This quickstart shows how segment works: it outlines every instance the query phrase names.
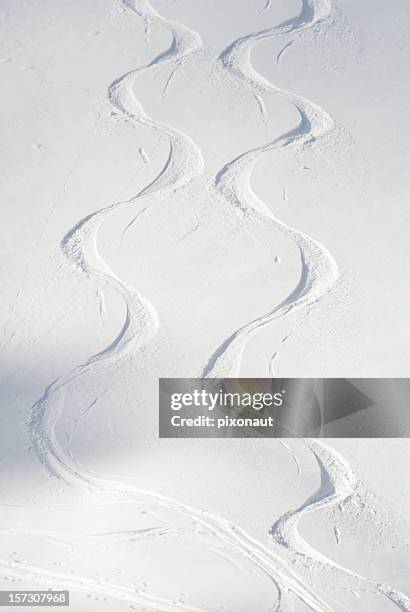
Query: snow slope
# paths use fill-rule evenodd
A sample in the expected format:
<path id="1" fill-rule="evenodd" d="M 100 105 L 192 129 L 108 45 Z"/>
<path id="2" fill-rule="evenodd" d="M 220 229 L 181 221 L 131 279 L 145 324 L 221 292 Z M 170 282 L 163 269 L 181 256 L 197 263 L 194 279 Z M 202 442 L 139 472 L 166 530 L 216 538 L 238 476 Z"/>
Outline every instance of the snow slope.
<path id="1" fill-rule="evenodd" d="M 157 440 L 157 376 L 408 376 L 410 292 L 406 283 L 409 139 L 407 128 L 409 17 L 406 0 L 387 5 L 379 1 L 287 0 L 136 0 L 64 2 L 3 1 L 1 54 L 3 138 L 1 300 L 0 573 L 2 588 L 70 588 L 72 610 L 268 611 L 409 610 L 409 446 L 407 440 L 288 440 Z"/>

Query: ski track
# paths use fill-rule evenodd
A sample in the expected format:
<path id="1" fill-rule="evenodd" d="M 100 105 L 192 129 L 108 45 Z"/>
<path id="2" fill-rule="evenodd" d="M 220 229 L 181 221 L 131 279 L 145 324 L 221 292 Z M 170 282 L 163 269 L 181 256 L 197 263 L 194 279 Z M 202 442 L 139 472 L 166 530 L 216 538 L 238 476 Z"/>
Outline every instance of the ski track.
<path id="1" fill-rule="evenodd" d="M 104 312 L 104 299 L 101 289 L 111 287 L 123 298 L 126 308 L 126 316 L 123 326 L 118 335 L 108 347 L 90 358 L 66 376 L 53 381 L 33 407 L 27 424 L 29 429 L 33 450 L 51 475 L 52 471 L 48 455 L 58 464 L 58 453 L 63 453 L 54 435 L 54 427 L 62 412 L 65 392 L 68 385 L 104 360 L 111 359 L 117 362 L 131 351 L 135 351 L 145 346 L 158 329 L 159 323 L 156 312 L 151 303 L 134 288 L 123 283 L 108 266 L 98 251 L 98 234 L 100 226 L 109 215 L 125 207 L 147 208 L 149 199 L 182 189 L 203 172 L 204 162 L 200 148 L 191 138 L 167 124 L 153 120 L 147 115 L 135 96 L 133 89 L 137 77 L 146 71 L 171 64 L 171 72 L 163 89 L 164 96 L 171 80 L 187 58 L 202 48 L 203 44 L 199 34 L 176 22 L 168 21 L 158 14 L 146 0 L 122 0 L 118 6 L 132 17 L 138 16 L 144 20 L 146 33 L 154 23 L 167 27 L 172 32 L 172 41 L 169 48 L 157 56 L 146 66 L 132 70 L 113 82 L 108 89 L 108 101 L 122 119 L 132 124 L 144 126 L 169 138 L 170 147 L 168 159 L 157 177 L 132 198 L 102 208 L 86 216 L 67 232 L 60 245 L 64 255 L 77 271 L 86 275 L 90 281 L 97 285 L 96 294 L 100 303 L 100 314 Z M 87 579 L 85 587 L 159 610 L 183 610 L 199 612 L 200 608 L 193 607 L 143 594 L 136 596 L 120 585 L 110 588 L 102 587 Z M 61 578 L 66 583 L 81 588 L 81 584 L 66 577 L 60 577 L 47 572 L 51 582 Z M 40 568 L 32 568 L 31 575 L 45 579 L 46 575 Z M 145 152 L 140 148 L 139 153 L 144 162 L 149 162 Z M 23 573 L 27 577 L 31 576 L 26 567 Z M 123 234 L 130 228 L 135 219 L 124 230 Z M 80 474 L 76 473 L 78 480 L 82 481 Z M 137 211 L 137 218 L 141 211 Z"/>
<path id="2" fill-rule="evenodd" d="M 48 584 L 55 588 L 60 585 L 80 591 L 99 593 L 99 594 L 132 604 L 142 606 L 146 609 L 151 609 L 155 611 L 168 612 L 206 612 L 207 609 L 189 605 L 179 601 L 146 593 L 132 585 L 125 585 L 109 581 L 102 582 L 98 579 L 88 577 L 74 576 L 70 574 L 49 571 L 45 571 L 41 568 L 35 566 L 25 565 L 24 569 L 0 560 L 0 570 L 10 576 L 20 579 L 30 580 L 33 583 L 40 582 L 44 584 Z"/>
<path id="3" fill-rule="evenodd" d="M 155 132 L 167 135 L 170 143 L 169 154 L 164 166 L 156 178 L 130 199 L 118 202 L 89 214 L 68 231 L 61 242 L 61 251 L 78 272 L 86 274 L 90 281 L 97 284 L 100 296 L 102 287 L 111 287 L 123 298 L 126 308 L 126 316 L 123 326 L 118 335 L 109 346 L 77 367 L 75 371 L 51 383 L 33 407 L 29 421 L 33 445 L 40 459 L 44 452 L 37 433 L 41 428 L 48 409 L 53 410 L 53 422 L 57 421 L 60 413 L 57 408 L 59 398 L 64 395 L 67 385 L 104 360 L 111 359 L 117 362 L 131 351 L 135 351 L 145 346 L 158 329 L 159 323 L 155 309 L 148 300 L 132 287 L 122 282 L 108 266 L 98 251 L 98 230 L 106 217 L 124 207 L 148 208 L 147 199 L 182 189 L 203 172 L 204 164 L 202 153 L 198 145 L 186 135 L 164 123 L 152 120 L 145 112 L 135 96 L 133 87 L 138 76 L 148 70 L 170 64 L 173 72 L 190 56 L 202 48 L 202 40 L 197 33 L 176 22 L 169 22 L 160 16 L 146 0 L 122 0 L 120 6 L 132 17 L 141 17 L 146 24 L 156 23 L 168 27 L 172 33 L 172 42 L 169 48 L 157 56 L 146 66 L 132 70 L 113 82 L 108 89 L 108 102 L 125 121 L 135 124 L 145 126 Z M 142 213 L 138 209 L 137 216 Z"/>
<path id="4" fill-rule="evenodd" d="M 335 506 L 343 506 L 351 500 L 354 495 L 357 484 L 357 479 L 349 463 L 344 457 L 321 441 L 306 439 L 304 443 L 314 455 L 321 472 L 321 484 L 319 490 L 304 503 L 300 508 L 286 513 L 275 522 L 271 529 L 271 535 L 275 543 L 281 548 L 285 548 L 292 554 L 293 558 L 319 573 L 325 569 L 329 569 L 342 576 L 350 578 L 360 586 L 364 585 L 373 592 L 384 596 L 404 612 L 408 612 L 410 608 L 410 598 L 392 587 L 363 576 L 333 561 L 313 548 L 303 539 L 298 530 L 300 519 L 307 513 L 316 512 Z M 336 526 L 335 531 L 337 543 L 340 544 L 340 531 Z"/>
<path id="5" fill-rule="evenodd" d="M 290 102 L 301 116 L 299 126 L 266 145 L 249 150 L 225 165 L 215 178 L 215 186 L 226 199 L 245 216 L 269 222 L 292 239 L 299 247 L 302 272 L 298 286 L 283 302 L 264 315 L 244 325 L 226 339 L 213 354 L 202 372 L 202 377 L 239 377 L 241 359 L 247 342 L 254 333 L 273 321 L 316 303 L 333 288 L 338 278 L 338 267 L 332 256 L 322 244 L 298 230 L 289 227 L 275 216 L 253 191 L 250 185 L 250 178 L 256 163 L 266 152 L 289 147 L 308 147 L 333 130 L 335 121 L 326 111 L 308 99 L 274 85 L 254 70 L 251 60 L 251 51 L 258 42 L 277 35 L 296 33 L 321 23 L 332 16 L 332 6 L 329 0 L 302 0 L 302 9 L 299 16 L 272 28 L 250 34 L 236 40 L 221 53 L 219 60 L 222 67 L 250 87 L 256 99 L 263 101 L 263 94 L 280 95 Z M 410 600 L 403 594 L 388 586 L 377 583 L 335 563 L 308 546 L 299 535 L 297 528 L 300 517 L 305 512 L 312 512 L 337 504 L 346 503 L 353 493 L 356 482 L 350 466 L 343 457 L 320 442 L 306 439 L 305 443 L 314 455 L 320 468 L 324 482 L 317 498 L 309 500 L 299 510 L 286 512 L 272 528 L 271 533 L 275 542 L 292 551 L 295 558 L 302 554 L 318 568 L 322 564 L 356 580 L 361 581 L 386 597 L 401 610 L 410 610 Z M 294 41 L 289 41 L 276 58 L 278 63 L 283 53 Z M 268 366 L 273 374 L 273 358 Z M 281 342 L 285 342 L 291 337 L 289 333 Z M 269 8 L 269 1 L 264 9 Z"/>
<path id="6" fill-rule="evenodd" d="M 320 567 L 324 564 L 381 593 L 403 610 L 410 611 L 410 604 L 407 597 L 391 588 L 364 578 L 334 563 L 308 546 L 298 534 L 298 522 L 303 514 L 347 502 L 353 495 L 356 482 L 350 466 L 337 452 L 321 443 L 311 440 L 304 441 L 316 458 L 322 474 L 322 485 L 318 493 L 297 510 L 283 515 L 271 528 L 272 547 L 263 545 L 233 523 L 206 510 L 197 509 L 158 493 L 97 474 L 75 463 L 74 459 L 64 451 L 55 434 L 55 426 L 63 409 L 66 386 L 94 365 L 109 357 L 118 360 L 128 347 L 142 346 L 156 330 L 155 312 L 149 302 L 115 276 L 99 255 L 97 245 L 98 228 L 105 217 L 119 207 L 137 204 L 137 200 L 181 188 L 202 171 L 203 161 L 199 148 L 186 136 L 176 130 L 149 118 L 134 97 L 132 86 L 137 74 L 156 65 L 173 62 L 179 67 L 186 57 L 197 50 L 200 44 L 199 37 L 176 22 L 167 22 L 154 11 L 148 3 L 126 0 L 123 4 L 126 9 L 144 19 L 147 28 L 154 22 L 166 23 L 173 31 L 173 41 L 170 48 L 144 68 L 132 71 L 114 82 L 109 89 L 109 100 L 129 120 L 166 133 L 170 140 L 170 156 L 165 167 L 155 180 L 132 199 L 114 204 L 89 215 L 68 232 L 61 244 L 64 255 L 95 282 L 112 286 L 123 297 L 127 307 L 127 317 L 123 328 L 114 342 L 65 378 L 52 382 L 33 408 L 28 423 L 33 451 L 50 475 L 76 487 L 119 494 L 118 503 L 142 503 L 135 496 L 141 496 L 157 506 L 179 512 L 205 527 L 233 552 L 252 563 L 269 577 L 279 590 L 274 610 L 284 612 L 292 609 L 295 596 L 316 612 L 332 612 L 333 608 L 280 556 L 281 549 L 285 548 L 297 557 L 304 556 Z M 327 115 L 311 103 L 264 82 L 258 85 L 260 93 L 274 90 L 295 103 L 301 115 L 301 126 L 274 143 L 246 153 L 227 166 L 219 175 L 216 186 L 248 214 L 264 218 L 295 239 L 301 251 L 303 273 L 300 287 L 277 309 L 243 328 L 241 334 L 246 335 L 267 322 L 285 315 L 292 307 L 315 302 L 333 280 L 335 272 L 333 261 L 325 249 L 312 239 L 280 222 L 255 198 L 255 208 L 247 208 L 239 194 L 238 170 L 251 169 L 260 154 L 277 146 L 285 146 L 302 139 L 314 139 L 329 129 Z M 4 573 L 21 578 L 90 591 L 165 612 L 203 612 L 202 608 L 142 592 L 134 587 L 108 581 L 103 583 L 93 578 L 62 574 L 27 565 L 18 567 L 0 559 L 0 568 Z M 324 3 L 304 2 L 300 17 L 280 27 L 286 31 L 300 29 L 318 21 Z M 257 35 L 252 35 L 232 45 L 230 52 L 221 57 L 223 63 L 242 51 L 243 44 L 247 47 L 263 37 L 272 35 L 273 30 Z M 69 541 L 73 535 L 43 531 L 41 536 L 57 537 L 62 541 Z M 253 86 L 263 78 L 248 77 L 238 68 L 241 78 L 249 78 Z M 318 6 L 318 12 L 314 20 L 308 8 Z M 117 533 L 99 534 L 99 537 L 122 537 Z M 34 536 L 37 530 L 26 529 Z"/>
<path id="7" fill-rule="evenodd" d="M 251 537 L 239 527 L 225 519 L 206 511 L 191 507 L 179 501 L 125 482 L 112 480 L 107 477 L 103 477 L 80 466 L 64 451 L 55 435 L 54 429 L 62 408 L 64 399 L 62 391 L 59 398 L 61 405 L 56 411 L 56 397 L 53 398 L 52 410 L 47 409 L 47 401 L 32 430 L 33 448 L 50 475 L 58 478 L 75 487 L 91 489 L 120 494 L 131 498 L 136 495 L 143 496 L 161 508 L 179 512 L 200 524 L 229 547 L 231 551 L 243 557 L 268 576 L 276 585 L 278 590 L 287 590 L 295 594 L 314 610 L 330 612 L 332 610 L 323 599 L 316 595 L 309 585 L 305 584 L 289 566 L 281 559 L 280 554 L 271 551 Z"/>
<path id="8" fill-rule="evenodd" d="M 264 326 L 314 304 L 331 291 L 339 276 L 338 267 L 331 254 L 322 244 L 300 231 L 288 226 L 274 215 L 270 209 L 257 197 L 250 185 L 250 178 L 256 163 L 267 152 L 283 149 L 287 152 L 292 148 L 309 148 L 322 137 L 331 132 L 335 124 L 333 118 L 318 105 L 303 97 L 274 85 L 254 70 L 251 60 L 252 49 L 259 42 L 279 35 L 299 32 L 323 22 L 331 17 L 332 9 L 329 0 L 303 0 L 302 10 L 298 16 L 275 27 L 252 33 L 236 40 L 223 51 L 219 57 L 220 67 L 245 84 L 261 99 L 267 94 L 279 95 L 292 104 L 299 114 L 300 121 L 298 126 L 271 142 L 243 153 L 223 167 L 215 178 L 216 189 L 244 216 L 279 230 L 295 242 L 299 249 L 301 262 L 301 275 L 298 286 L 282 303 L 238 329 L 222 342 L 213 353 L 201 373 L 201 377 L 239 377 L 242 355 L 251 337 Z"/>

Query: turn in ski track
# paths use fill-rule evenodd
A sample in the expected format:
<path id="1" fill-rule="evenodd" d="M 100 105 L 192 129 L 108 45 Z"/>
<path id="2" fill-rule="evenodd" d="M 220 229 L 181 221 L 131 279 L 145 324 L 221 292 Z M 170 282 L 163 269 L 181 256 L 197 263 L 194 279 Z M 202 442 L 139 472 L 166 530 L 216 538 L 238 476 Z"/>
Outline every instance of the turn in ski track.
<path id="1" fill-rule="evenodd" d="M 274 581 L 278 592 L 275 611 L 290 610 L 295 596 L 317 612 L 335 610 L 315 590 L 281 555 L 281 548 L 295 556 L 308 558 L 318 567 L 328 566 L 350 577 L 352 581 L 365 584 L 369 590 L 380 593 L 402 610 L 410 611 L 410 602 L 407 597 L 386 585 L 374 582 L 336 564 L 308 546 L 300 537 L 297 528 L 300 517 L 307 512 L 314 512 L 335 504 L 348 501 L 354 494 L 356 481 L 350 466 L 337 452 L 321 443 L 310 440 L 304 442 L 315 457 L 322 474 L 322 485 L 319 491 L 299 509 L 287 512 L 271 528 L 273 547 L 263 545 L 229 520 L 162 495 L 96 474 L 81 467 L 67 454 L 55 435 L 55 427 L 62 411 L 65 388 L 95 365 L 109 358 L 120 359 L 130 347 L 134 351 L 149 341 L 157 329 L 158 323 L 154 307 L 135 289 L 124 284 L 108 267 L 99 254 L 97 245 L 98 229 L 106 216 L 122 207 L 148 205 L 151 196 L 182 188 L 203 170 L 203 160 L 199 147 L 187 136 L 169 126 L 150 120 L 134 96 L 131 86 L 139 72 L 170 63 L 172 76 L 184 60 L 201 47 L 200 37 L 180 24 L 166 21 L 156 13 L 148 3 L 128 0 L 123 3 L 127 11 L 144 19 L 146 23 L 163 22 L 171 28 L 173 37 L 172 46 L 143 68 L 139 68 L 118 79 L 109 88 L 109 100 L 122 115 L 153 130 L 165 132 L 170 140 L 170 155 L 163 169 L 154 181 L 131 199 L 96 211 L 80 221 L 63 238 L 61 245 L 64 254 L 74 266 L 100 287 L 110 286 L 120 294 L 126 304 L 127 316 L 122 330 L 109 347 L 63 378 L 52 383 L 34 406 L 28 424 L 34 452 L 50 474 L 71 485 L 121 494 L 132 502 L 132 495 L 143 495 L 158 506 L 178 511 L 195 519 L 234 551 L 246 558 Z M 250 63 L 242 59 L 256 41 L 281 32 L 293 32 L 323 20 L 330 13 L 329 3 L 306 0 L 299 17 L 271 30 L 249 35 L 233 43 L 220 57 L 221 66 L 247 82 L 260 96 L 269 92 L 282 95 L 296 106 L 301 116 L 299 127 L 264 147 L 249 151 L 225 166 L 215 180 L 216 188 L 246 215 L 262 217 L 296 241 L 300 249 L 302 265 L 301 281 L 290 297 L 269 313 L 238 330 L 209 361 L 206 375 L 219 373 L 219 368 L 237 360 L 238 345 L 255 330 L 277 318 L 281 318 L 294 308 L 304 308 L 320 299 L 333 285 L 337 276 L 337 267 L 327 250 L 313 239 L 283 224 L 251 193 L 247 180 L 259 156 L 274 148 L 308 145 L 332 129 L 333 122 L 326 112 L 303 98 L 276 88 L 254 72 Z M 195 612 L 202 608 L 136 592 L 134 587 L 113 583 L 102 585 L 92 578 L 68 576 L 35 567 L 15 567 L 1 560 L 1 565 L 8 573 L 21 577 L 95 591 L 156 610 L 183 610 Z M 244 184 L 247 197 L 241 195 Z M 62 539 L 70 536 L 59 534 Z"/>
<path id="2" fill-rule="evenodd" d="M 224 340 L 211 356 L 202 373 L 203 377 L 239 376 L 242 354 L 251 336 L 267 324 L 315 304 L 333 288 L 338 278 L 338 267 L 333 257 L 325 247 L 313 238 L 296 229 L 290 227 L 276 217 L 270 209 L 256 196 L 250 185 L 250 177 L 257 161 L 267 152 L 281 149 L 288 152 L 291 147 L 311 147 L 334 128 L 334 120 L 324 109 L 303 97 L 275 86 L 254 70 L 251 60 L 252 49 L 259 42 L 279 35 L 296 33 L 322 23 L 332 15 L 331 3 L 326 0 L 304 0 L 301 12 L 298 16 L 278 26 L 249 34 L 236 40 L 221 53 L 218 63 L 222 68 L 247 85 L 261 101 L 266 94 L 280 95 L 294 106 L 300 117 L 299 125 L 271 142 L 242 154 L 222 168 L 215 178 L 215 186 L 231 205 L 240 210 L 243 215 L 264 220 L 293 240 L 299 248 L 301 264 L 301 273 L 298 285 L 284 301 L 265 314 L 244 325 Z"/>

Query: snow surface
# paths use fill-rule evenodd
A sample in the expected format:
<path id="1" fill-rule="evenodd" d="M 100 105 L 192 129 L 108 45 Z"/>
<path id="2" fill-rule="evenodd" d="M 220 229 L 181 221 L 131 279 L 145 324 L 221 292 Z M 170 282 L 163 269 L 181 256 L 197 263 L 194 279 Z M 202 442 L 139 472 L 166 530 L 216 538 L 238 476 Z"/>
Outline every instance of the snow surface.
<path id="1" fill-rule="evenodd" d="M 408 184 L 410 153 L 408 124 L 410 24 L 408 0 L 282 0 L 92 0 L 56 1 L 5 0 L 1 3 L 2 155 L 1 355 L 0 504 L 0 589 L 70 588 L 72 610 L 250 611 L 409 611 L 409 443 L 402 440 L 157 440 L 157 381 L 159 376 L 405 377 L 409 375 Z"/>

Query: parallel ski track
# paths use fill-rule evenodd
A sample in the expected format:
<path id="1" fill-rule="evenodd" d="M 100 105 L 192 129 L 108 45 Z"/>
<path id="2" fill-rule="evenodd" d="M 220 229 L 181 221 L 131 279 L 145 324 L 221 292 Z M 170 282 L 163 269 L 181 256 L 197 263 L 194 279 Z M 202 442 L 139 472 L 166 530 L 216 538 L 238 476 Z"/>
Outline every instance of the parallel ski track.
<path id="1" fill-rule="evenodd" d="M 224 519 L 153 492 L 119 481 L 114 481 L 78 466 L 61 446 L 55 434 L 55 427 L 63 409 L 66 386 L 93 365 L 110 356 L 117 360 L 130 343 L 135 351 L 135 335 L 145 334 L 150 322 L 149 310 L 139 295 L 135 295 L 131 308 L 130 290 L 109 270 L 96 250 L 96 237 L 101 219 L 114 209 L 133 204 L 145 197 L 164 189 L 175 189 L 179 182 L 182 186 L 203 170 L 203 159 L 199 149 L 192 140 L 166 125 L 155 122 L 148 117 L 134 96 L 132 86 L 137 75 L 142 69 L 137 69 L 126 74 L 110 86 L 108 95 L 111 102 L 126 118 L 157 130 L 161 129 L 169 135 L 171 143 L 170 157 L 163 171 L 157 179 L 131 200 L 127 202 L 121 202 L 99 210 L 79 222 L 63 239 L 62 248 L 68 259 L 90 276 L 113 285 L 124 297 L 127 303 L 128 317 L 123 329 L 114 343 L 103 352 L 93 357 L 65 379 L 52 382 L 33 408 L 28 424 L 33 450 L 49 474 L 77 487 L 88 488 L 130 496 L 142 494 L 159 505 L 186 514 L 206 527 L 221 540 L 229 544 L 231 549 L 246 558 L 268 575 L 282 592 L 279 585 L 283 582 L 287 589 L 293 591 L 315 611 L 331 610 L 324 601 L 289 568 L 278 555 L 274 554 L 235 525 Z M 178 68 L 187 56 L 200 48 L 200 38 L 179 24 L 169 23 L 174 36 L 169 50 L 160 55 L 144 68 L 146 70 L 166 61 L 174 61 L 173 69 Z M 122 5 L 133 14 L 137 14 L 147 22 L 153 21 L 166 22 L 152 8 L 148 2 L 125 0 Z M 168 172 L 176 157 L 175 149 L 183 152 L 179 156 L 187 163 L 176 167 L 180 172 Z M 94 245 L 94 262 L 90 262 L 89 254 L 84 245 L 87 241 Z M 124 594 L 119 586 L 117 598 L 122 599 Z M 134 322 L 135 310 L 138 314 L 135 327 L 130 324 Z M 186 166 L 191 167 L 193 159 L 194 170 L 187 172 Z M 157 602 L 150 607 L 160 609 Z M 279 600 L 285 602 L 284 594 Z M 163 185 L 169 175 L 171 179 Z M 93 586 L 87 581 L 88 587 Z"/>
<path id="2" fill-rule="evenodd" d="M 121 202 L 100 210 L 79 222 L 62 240 L 62 247 L 67 257 L 95 281 L 108 283 L 119 291 L 127 303 L 128 318 L 120 335 L 112 345 L 65 378 L 51 383 L 33 408 L 28 424 L 33 450 L 50 475 L 76 487 L 116 494 L 128 503 L 141 503 L 136 497 L 142 497 L 160 507 L 178 511 L 199 523 L 227 545 L 231 551 L 246 559 L 272 579 L 280 592 L 274 610 L 284 612 L 292 608 L 294 595 L 316 612 L 332 612 L 333 608 L 280 556 L 281 546 L 296 553 L 295 540 L 299 542 L 297 523 L 302 513 L 345 501 L 354 493 L 355 480 L 349 464 L 333 450 L 318 442 L 306 441 L 321 467 L 324 483 L 317 496 L 295 512 L 287 513 L 272 526 L 271 534 L 276 546 L 264 546 L 235 524 L 208 511 L 197 509 L 179 501 L 122 481 L 116 481 L 79 466 L 63 449 L 55 434 L 55 427 L 62 410 L 66 386 L 94 364 L 110 357 L 116 360 L 128 346 L 147 342 L 152 331 L 153 308 L 136 292 L 122 283 L 107 267 L 96 251 L 96 237 L 101 219 L 118 207 L 132 205 L 145 197 L 170 189 L 180 188 L 202 171 L 203 162 L 200 150 L 191 139 L 170 127 L 151 120 L 144 112 L 134 97 L 132 83 L 139 69 L 126 75 L 111 85 L 109 95 L 111 102 L 129 119 L 167 133 L 171 143 L 171 154 L 166 166 L 157 179 L 128 202 Z M 92 578 L 66 575 L 35 567 L 16 567 L 0 560 L 0 570 L 20 578 L 43 581 L 53 585 L 60 584 L 98 593 L 166 612 L 178 611 L 203 612 L 201 608 L 140 592 L 133 587 L 109 582 L 102 585 Z M 179 24 L 167 22 L 173 33 L 173 42 L 169 50 L 159 56 L 144 69 L 166 62 L 174 62 L 174 69 L 199 47 L 199 37 Z M 295 230 L 283 227 L 297 240 L 308 266 L 310 253 L 320 254 L 321 265 L 333 270 L 332 263 L 323 247 Z M 376 584 L 345 569 L 339 568 L 356 580 L 363 581 L 387 597 L 402 610 L 410 611 L 408 598 L 385 585 Z M 147 3 L 127 0 L 123 3 L 127 10 L 142 17 L 147 23 L 154 21 L 166 22 Z M 231 164 L 220 176 L 216 184 L 228 186 L 229 180 Z M 315 272 L 308 268 L 305 279 L 313 278 L 309 293 L 317 291 Z M 314 117 L 309 118 L 302 103 L 301 127 L 307 122 L 311 127 Z M 87 243 L 95 246 L 94 261 L 90 262 L 86 248 Z M 298 131 L 281 138 L 289 144 L 299 137 Z M 304 542 L 305 549 L 315 562 L 319 562 L 318 552 L 310 550 Z M 323 130 L 323 111 L 318 111 L 317 117 L 320 128 L 315 137 Z M 300 19 L 309 14 L 308 9 L 314 2 L 305 2 Z M 305 289 L 301 289 L 294 303 L 300 303 L 304 298 Z M 332 563 L 320 555 L 320 563 Z M 303 133 L 313 135 L 309 126 Z M 59 538 L 72 537 L 61 533 Z M 185 164 L 179 165 L 177 159 L 183 160 Z M 55 532 L 49 532 L 50 537 L 56 537 Z M 291 303 L 281 308 L 290 308 Z"/>

